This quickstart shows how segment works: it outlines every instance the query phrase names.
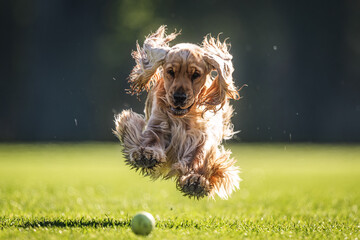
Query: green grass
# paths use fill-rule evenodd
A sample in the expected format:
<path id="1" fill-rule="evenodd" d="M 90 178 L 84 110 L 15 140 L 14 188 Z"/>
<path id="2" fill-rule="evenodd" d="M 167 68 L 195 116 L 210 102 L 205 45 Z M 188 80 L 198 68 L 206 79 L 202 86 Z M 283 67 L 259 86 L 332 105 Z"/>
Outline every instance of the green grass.
<path id="1" fill-rule="evenodd" d="M 84 239 L 143 239 L 133 234 L 129 226 L 131 218 L 137 211 L 147 211 L 153 214 L 157 221 L 156 228 L 147 238 L 154 239 L 273 239 L 360 239 L 360 145 L 352 145 L 242 144 L 229 146 L 242 169 L 242 176 L 241 190 L 237 191 L 229 200 L 192 200 L 185 198 L 176 189 L 173 181 L 152 181 L 137 174 L 124 165 L 119 144 L 97 144 L 40 144 L 36 145 L 18 144 L 0 144 L 0 239 L 56 239 L 61 238 Z"/>

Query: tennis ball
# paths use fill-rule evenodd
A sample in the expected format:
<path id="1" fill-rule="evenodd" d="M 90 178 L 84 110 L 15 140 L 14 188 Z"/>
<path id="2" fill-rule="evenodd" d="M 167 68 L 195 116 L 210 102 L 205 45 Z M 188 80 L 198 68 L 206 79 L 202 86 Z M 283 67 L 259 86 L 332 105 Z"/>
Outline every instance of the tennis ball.
<path id="1" fill-rule="evenodd" d="M 155 220 L 153 216 L 150 213 L 146 212 L 138 212 L 133 218 L 131 222 L 131 228 L 134 233 L 138 235 L 144 235 L 144 236 L 149 234 L 155 226 Z"/>

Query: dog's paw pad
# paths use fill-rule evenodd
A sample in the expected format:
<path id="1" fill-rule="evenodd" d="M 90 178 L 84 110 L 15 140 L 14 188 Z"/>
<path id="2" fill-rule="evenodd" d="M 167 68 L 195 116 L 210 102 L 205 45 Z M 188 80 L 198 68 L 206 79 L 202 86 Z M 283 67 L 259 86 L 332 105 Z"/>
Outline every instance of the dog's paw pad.
<path id="1" fill-rule="evenodd" d="M 192 174 L 185 175 L 179 178 L 177 185 L 179 190 L 184 193 L 184 195 L 189 197 L 191 198 L 193 197 L 199 199 L 209 195 L 211 189 L 209 181 L 206 178 L 199 174 L 192 173 Z"/>
<path id="2" fill-rule="evenodd" d="M 146 168 L 150 168 L 150 169 L 156 166 L 159 162 L 155 159 L 151 157 L 140 156 L 142 157 L 140 158 L 138 158 L 135 162 L 138 167 Z"/>
<path id="3" fill-rule="evenodd" d="M 157 151 L 155 151 L 151 148 L 145 147 L 140 147 L 137 151 L 133 152 L 130 157 L 130 162 L 134 165 L 139 168 L 146 168 L 151 169 L 158 165 L 160 163 L 165 161 L 165 156 Z"/>

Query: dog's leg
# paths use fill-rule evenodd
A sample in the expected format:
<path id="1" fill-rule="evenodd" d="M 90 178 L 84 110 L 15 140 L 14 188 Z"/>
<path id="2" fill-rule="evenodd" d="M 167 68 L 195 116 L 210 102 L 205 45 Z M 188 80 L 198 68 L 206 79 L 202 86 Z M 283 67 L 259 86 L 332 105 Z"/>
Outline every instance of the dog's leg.
<path id="1" fill-rule="evenodd" d="M 163 137 L 162 134 L 162 128 L 165 128 L 164 124 L 155 125 L 157 124 L 150 118 L 145 130 L 144 130 L 146 123 L 142 116 L 129 110 L 125 110 L 115 117 L 116 130 L 114 132 L 115 134 L 123 144 L 124 148 L 123 149 L 126 159 L 126 163 L 128 164 L 145 175 L 151 175 L 152 177 L 156 177 L 156 173 L 155 169 L 158 164 L 166 161 L 166 159 L 162 144 Z"/>
<path id="2" fill-rule="evenodd" d="M 191 197 L 200 198 L 207 196 L 214 198 L 215 194 L 219 195 L 222 199 L 227 199 L 230 194 L 239 186 L 240 179 L 238 175 L 240 171 L 234 165 L 235 162 L 230 158 L 230 152 L 226 151 L 222 148 L 213 147 L 209 150 L 205 152 L 201 145 L 197 150 L 192 161 L 187 164 L 179 163 L 174 166 L 178 168 L 179 176 L 177 182 L 178 189 L 184 193 L 184 195 Z"/>
<path id="3" fill-rule="evenodd" d="M 213 188 L 202 167 L 200 167 L 204 165 L 203 161 L 205 152 L 204 151 L 205 136 L 199 132 L 194 134 L 188 134 L 186 139 L 181 144 L 177 150 L 183 154 L 178 157 L 178 161 L 172 165 L 172 169 L 173 175 L 177 176 L 177 187 L 185 196 L 192 197 L 199 199 L 209 195 Z"/>
<path id="4" fill-rule="evenodd" d="M 209 179 L 210 185 L 213 186 L 212 191 L 209 195 L 214 198 L 214 195 L 217 194 L 220 198 L 224 199 L 228 199 L 232 192 L 239 188 L 239 184 L 241 180 L 239 176 L 239 168 L 235 164 L 236 161 L 230 157 L 231 151 L 227 150 L 227 152 L 222 145 L 220 148 L 216 148 L 216 151 L 209 151 L 207 158 L 208 159 L 207 163 L 204 167 L 206 174 L 207 179 Z"/>

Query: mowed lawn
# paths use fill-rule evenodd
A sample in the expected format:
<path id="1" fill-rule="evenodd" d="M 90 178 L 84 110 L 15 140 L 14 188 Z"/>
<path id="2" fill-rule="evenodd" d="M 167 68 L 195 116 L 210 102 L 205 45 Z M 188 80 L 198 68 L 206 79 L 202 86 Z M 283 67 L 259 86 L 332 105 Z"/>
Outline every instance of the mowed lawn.
<path id="1" fill-rule="evenodd" d="M 154 182 L 137 174 L 124 165 L 120 145 L 113 143 L 89 143 L 82 144 L 0 144 L 0 239 L 56 239 L 61 238 L 84 239 L 143 239 L 133 234 L 130 228 L 131 217 L 139 211 L 149 211 L 157 221 L 156 228 L 146 239 L 325 239 L 360 239 L 360 145 L 347 145 L 283 144 L 232 144 L 228 145 L 242 170 L 241 189 L 233 194 L 229 200 L 189 200 L 176 190 L 174 181 L 159 180 Z"/>

